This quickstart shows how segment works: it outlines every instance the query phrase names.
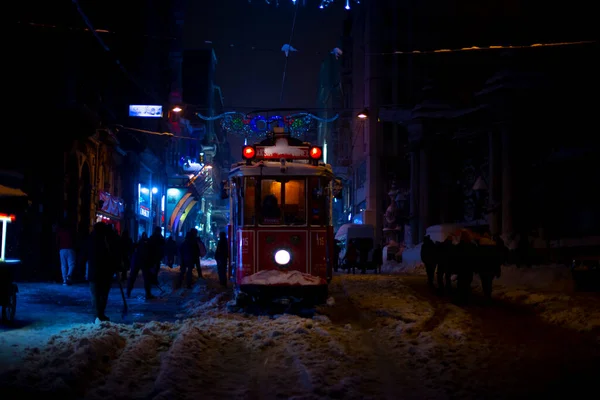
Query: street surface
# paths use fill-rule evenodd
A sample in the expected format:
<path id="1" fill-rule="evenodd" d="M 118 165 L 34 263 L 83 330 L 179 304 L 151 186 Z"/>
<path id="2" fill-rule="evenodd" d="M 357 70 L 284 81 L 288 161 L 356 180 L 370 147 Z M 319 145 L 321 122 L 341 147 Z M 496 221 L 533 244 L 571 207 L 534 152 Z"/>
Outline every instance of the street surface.
<path id="1" fill-rule="evenodd" d="M 201 398 L 279 399 L 345 398 L 356 399 L 536 398 L 577 397 L 594 392 L 600 350 L 599 329 L 575 329 L 557 324 L 541 317 L 539 305 L 527 305 L 500 295 L 489 305 L 476 293 L 471 305 L 460 307 L 430 291 L 423 276 L 337 273 L 332 282 L 329 305 L 319 306 L 312 318 L 289 315 L 260 315 L 226 311 L 231 290 L 218 287 L 215 274 L 188 291 L 172 290 L 169 282 L 177 271 L 163 271 L 161 278 L 164 293 L 161 299 L 146 302 L 141 297 L 131 301 L 130 315 L 120 320 L 121 299 L 118 289 L 112 289 L 108 312 L 113 322 L 96 325 L 89 323 L 90 310 L 85 286 L 70 287 L 23 284 L 17 316 L 25 320 L 17 329 L 2 331 L 3 359 L 18 341 L 17 330 L 47 332 L 45 338 L 38 334 L 36 343 L 22 343 L 19 369 L 6 372 L 0 380 L 11 395 L 54 393 L 65 399 L 188 399 Z M 571 306 L 581 308 L 598 297 L 594 294 L 571 294 L 568 298 Z M 46 344 L 50 330 L 55 336 Z"/>

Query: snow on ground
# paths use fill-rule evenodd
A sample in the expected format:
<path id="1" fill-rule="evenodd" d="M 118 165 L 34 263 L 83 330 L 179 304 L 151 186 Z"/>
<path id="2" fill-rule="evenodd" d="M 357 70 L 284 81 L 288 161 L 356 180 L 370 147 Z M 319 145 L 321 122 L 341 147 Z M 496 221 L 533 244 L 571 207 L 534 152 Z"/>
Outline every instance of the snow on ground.
<path id="1" fill-rule="evenodd" d="M 15 390 L 6 394 L 15 396 L 38 391 L 51 392 L 64 399 L 79 398 L 104 400 L 113 399 L 280 398 L 298 399 L 329 398 L 361 399 L 400 398 L 499 398 L 520 393 L 519 377 L 530 369 L 529 359 L 520 360 L 528 346 L 519 347 L 521 337 L 502 347 L 494 335 L 502 334 L 511 316 L 488 328 L 482 318 L 488 311 L 465 309 L 446 301 L 427 297 L 412 288 L 408 276 L 377 274 L 336 274 L 329 289 L 332 297 L 311 319 L 289 314 L 259 315 L 227 311 L 226 303 L 231 299 L 230 291 L 218 286 L 213 263 L 205 263 L 205 281 L 199 281 L 192 290 L 179 289 L 176 284 L 166 285 L 169 296 L 179 296 L 181 302 L 174 321 L 135 322 L 131 324 L 105 322 L 100 324 L 82 323 L 56 333 L 46 342 L 24 350 L 25 363 L 0 377 L 0 384 Z M 502 279 L 497 282 L 496 296 L 526 303 L 547 295 L 533 308 L 542 314 L 566 302 L 558 293 L 550 294 L 534 287 L 528 274 L 506 266 Z M 162 274 L 165 280 L 176 281 L 178 269 L 166 270 Z M 547 278 L 554 283 L 561 279 Z M 538 363 L 545 360 L 536 355 Z"/>
<path id="2" fill-rule="evenodd" d="M 581 331 L 597 331 L 600 327 L 600 305 L 598 293 L 575 292 L 574 282 L 572 278 L 570 268 L 563 265 L 535 266 L 528 268 L 518 268 L 512 265 L 502 267 L 502 275 L 500 279 L 495 280 L 494 291 L 498 297 L 533 306 L 543 319 L 550 323 Z"/>
<path id="3" fill-rule="evenodd" d="M 503 265 L 501 278 L 494 280 L 493 297 L 505 299 L 534 307 L 541 317 L 548 322 L 580 331 L 595 331 L 600 329 L 600 304 L 597 293 L 576 292 L 570 268 L 564 265 L 544 265 L 518 268 L 514 265 Z M 426 275 L 423 263 L 412 261 L 400 263 L 393 261 L 388 261 L 382 265 L 382 273 L 397 274 Z M 480 280 L 476 275 L 472 286 L 475 291 L 480 291 Z"/>

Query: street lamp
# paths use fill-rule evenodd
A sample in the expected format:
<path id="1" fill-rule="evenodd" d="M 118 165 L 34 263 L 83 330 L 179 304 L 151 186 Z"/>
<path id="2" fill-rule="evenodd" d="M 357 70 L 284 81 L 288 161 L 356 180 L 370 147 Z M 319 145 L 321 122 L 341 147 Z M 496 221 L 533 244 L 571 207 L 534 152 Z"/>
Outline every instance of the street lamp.
<path id="1" fill-rule="evenodd" d="M 178 113 L 182 111 L 182 108 L 178 106 L 175 106 L 172 110 L 173 112 Z"/>
<path id="2" fill-rule="evenodd" d="M 361 111 L 361 112 L 357 114 L 357 118 L 362 119 L 367 119 L 369 116 L 368 109 L 366 108 Z"/>

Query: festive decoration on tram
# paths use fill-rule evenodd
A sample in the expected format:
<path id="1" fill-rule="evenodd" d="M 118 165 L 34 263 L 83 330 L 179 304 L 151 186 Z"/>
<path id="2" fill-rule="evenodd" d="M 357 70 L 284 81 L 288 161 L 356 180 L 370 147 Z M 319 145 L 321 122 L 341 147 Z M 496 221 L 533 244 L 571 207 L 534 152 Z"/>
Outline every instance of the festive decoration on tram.
<path id="1" fill-rule="evenodd" d="M 199 118 L 208 121 L 222 120 L 220 122 L 222 129 L 228 133 L 237 134 L 245 137 L 260 138 L 266 137 L 268 132 L 276 127 L 285 127 L 293 137 L 300 138 L 307 134 L 310 130 L 315 128 L 317 122 L 328 123 L 335 121 L 339 117 L 337 114 L 331 118 L 320 118 L 310 113 L 302 112 L 284 116 L 276 115 L 266 117 L 266 116 L 259 114 L 252 116 L 235 111 L 231 111 L 212 117 L 205 116 L 201 114 L 197 114 Z"/>

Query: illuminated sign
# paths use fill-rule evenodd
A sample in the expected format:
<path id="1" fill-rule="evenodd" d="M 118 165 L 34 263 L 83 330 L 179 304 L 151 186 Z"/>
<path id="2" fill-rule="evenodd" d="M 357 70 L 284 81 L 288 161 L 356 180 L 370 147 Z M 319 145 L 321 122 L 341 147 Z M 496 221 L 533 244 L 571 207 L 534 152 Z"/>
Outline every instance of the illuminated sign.
<path id="1" fill-rule="evenodd" d="M 278 138 L 274 146 L 266 146 L 256 145 L 256 159 L 262 159 L 266 160 L 273 159 L 279 160 L 280 159 L 309 159 L 309 146 L 290 146 L 286 138 Z"/>
<path id="2" fill-rule="evenodd" d="M 162 106 L 158 105 L 129 105 L 129 117 L 140 117 L 159 118 L 163 116 Z"/>
<path id="3" fill-rule="evenodd" d="M 150 209 L 146 207 L 142 206 L 139 209 L 139 214 L 142 216 L 149 218 L 150 216 Z"/>

